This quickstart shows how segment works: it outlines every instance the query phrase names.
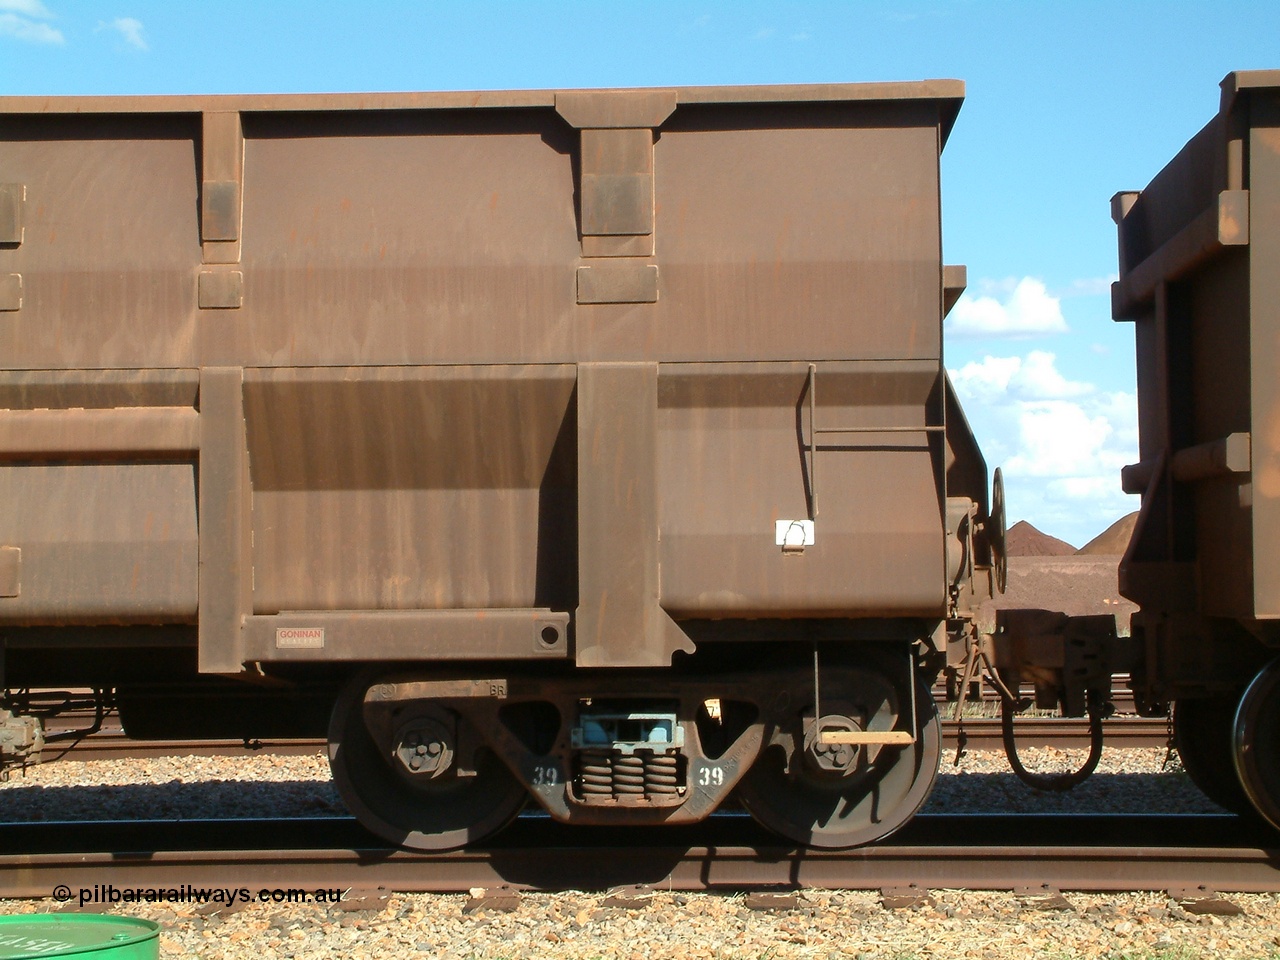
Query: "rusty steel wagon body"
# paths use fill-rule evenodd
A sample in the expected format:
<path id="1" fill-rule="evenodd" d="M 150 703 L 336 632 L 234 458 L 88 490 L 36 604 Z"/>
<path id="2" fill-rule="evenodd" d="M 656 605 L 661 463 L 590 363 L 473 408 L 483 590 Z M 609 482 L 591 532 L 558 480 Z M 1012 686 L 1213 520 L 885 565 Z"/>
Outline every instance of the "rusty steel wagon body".
<path id="1" fill-rule="evenodd" d="M 940 326 L 965 273 L 941 261 L 939 157 L 964 94 L 960 82 L 826 86 L 451 94 L 56 99 L 0 98 L 0 648 L 13 730 L 26 687 L 92 686 L 113 702 L 132 736 L 305 731 L 327 722 L 335 777 L 351 810 L 381 835 L 423 849 L 459 845 L 500 827 L 532 796 L 559 820 L 673 823 L 704 818 L 735 789 L 759 820 L 797 841 L 841 847 L 881 837 L 911 816 L 931 787 L 939 752 L 937 713 L 923 687 L 942 667 L 948 642 L 972 633 L 972 597 L 989 592 L 1002 520 L 988 505 L 986 468 L 944 374 Z"/>
<path id="2" fill-rule="evenodd" d="M 1144 191 L 1114 198 L 1121 250 L 1113 313 L 1136 322 L 1142 458 L 1122 478 L 1143 509 L 1121 571 L 1122 591 L 1142 606 L 1126 641 L 1111 618 L 1002 610 L 993 634 L 977 631 L 976 603 L 1002 587 L 1004 508 L 942 368 L 941 322 L 965 278 L 941 259 L 938 160 L 964 91 L 957 81 L 800 87 L 276 97 L 0 99 L 0 768 L 39 756 L 43 718 L 70 704 L 39 689 L 84 687 L 136 737 L 327 735 L 335 781 L 355 816 L 386 839 L 427 850 L 459 846 L 500 829 L 530 798 L 567 823 L 698 822 L 734 796 L 762 823 L 795 842 L 842 848 L 884 837 L 919 809 L 937 773 L 940 723 L 926 686 L 944 669 L 960 691 L 984 669 L 1002 691 L 1010 760 L 1033 785 L 1061 788 L 1080 778 L 1037 779 L 1018 764 L 1010 723 L 1030 682 L 1038 704 L 1092 717 L 1095 764 L 1113 673 L 1128 670 L 1142 712 L 1174 711 L 1176 743 L 1195 782 L 1224 806 L 1280 824 L 1280 579 L 1275 356 L 1280 317 L 1280 72 L 1247 72 L 1226 78 L 1221 112 Z"/>
<path id="3" fill-rule="evenodd" d="M 1132 628 L 1142 655 L 1136 666 L 1135 689 L 1140 707 L 1157 714 L 1175 700 L 1175 734 L 1186 768 L 1202 789 L 1229 809 L 1257 812 L 1280 827 L 1280 549 L 1280 70 L 1231 73 L 1222 83 L 1221 110 L 1143 191 L 1117 194 L 1112 203 L 1120 240 L 1120 279 L 1112 288 L 1115 319 L 1136 322 L 1141 460 L 1123 471 L 1124 489 L 1142 495 L 1141 517 L 1120 568 L 1121 590 L 1142 606 Z"/>

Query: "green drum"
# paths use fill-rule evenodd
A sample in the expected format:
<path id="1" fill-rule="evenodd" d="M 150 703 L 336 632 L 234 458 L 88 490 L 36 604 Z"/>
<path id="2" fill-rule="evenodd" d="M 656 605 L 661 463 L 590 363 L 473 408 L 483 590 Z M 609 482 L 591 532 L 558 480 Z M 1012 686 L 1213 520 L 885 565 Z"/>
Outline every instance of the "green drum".
<path id="1" fill-rule="evenodd" d="M 135 918 L 88 914 L 26 914 L 0 917 L 0 960 L 13 958 L 90 957 L 103 960 L 155 960 L 159 954 L 159 925 L 151 921 Z"/>

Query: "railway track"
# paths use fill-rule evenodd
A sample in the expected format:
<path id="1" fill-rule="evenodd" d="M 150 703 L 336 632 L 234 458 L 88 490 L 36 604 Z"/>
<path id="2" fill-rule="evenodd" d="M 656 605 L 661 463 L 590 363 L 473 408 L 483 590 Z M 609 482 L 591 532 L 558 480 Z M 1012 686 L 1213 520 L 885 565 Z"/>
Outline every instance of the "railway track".
<path id="1" fill-rule="evenodd" d="M 601 889 L 637 885 L 676 890 L 729 890 L 811 887 L 902 891 L 950 888 L 1029 890 L 1142 890 L 1244 892 L 1280 892 L 1280 837 L 1232 816 L 1136 815 L 921 815 L 887 841 L 851 851 L 811 851 L 782 846 L 743 816 L 722 815 L 697 830 L 665 828 L 659 847 L 645 830 L 572 829 L 538 816 L 523 817 L 496 841 L 470 850 L 433 855 L 388 848 L 349 818 L 24 824 L 0 827 L 0 898 L 47 898 L 59 883 L 75 891 L 101 884 L 129 887 L 333 888 L 406 892 L 456 892 L 478 887 L 518 890 Z"/>

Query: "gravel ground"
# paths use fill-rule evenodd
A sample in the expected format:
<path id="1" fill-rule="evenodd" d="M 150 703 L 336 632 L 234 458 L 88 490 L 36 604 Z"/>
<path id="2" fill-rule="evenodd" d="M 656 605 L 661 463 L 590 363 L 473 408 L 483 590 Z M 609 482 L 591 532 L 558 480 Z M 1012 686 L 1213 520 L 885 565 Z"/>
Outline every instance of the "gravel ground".
<path id="1" fill-rule="evenodd" d="M 327 756 L 318 752 L 308 756 L 272 756 L 257 754 L 215 757 L 176 757 L 126 760 L 62 761 L 30 767 L 23 773 L 14 772 L 8 783 L 0 783 L 0 821 L 131 819 L 175 819 L 345 815 L 345 808 L 331 782 Z"/>
<path id="2" fill-rule="evenodd" d="M 394 895 L 364 911 L 331 906 L 256 904 L 226 915 L 204 913 L 192 904 L 136 905 L 117 911 L 162 923 L 162 958 L 219 957 L 235 959 L 425 957 L 465 960 L 535 957 L 593 958 L 811 958 L 1022 957 L 1188 960 L 1218 956 L 1280 959 L 1280 895 L 1231 895 L 1244 914 L 1226 917 L 1191 914 L 1162 894 L 1068 894 L 1066 910 L 1041 910 L 1036 901 L 1006 893 L 936 891 L 918 909 L 884 910 L 876 892 L 803 891 L 785 909 L 756 910 L 749 896 L 655 892 L 633 908 L 611 905 L 605 893 L 523 894 L 506 909 L 470 909 L 467 895 Z M 329 781 L 327 762 L 320 754 L 301 757 L 172 758 L 125 761 L 63 762 L 36 767 L 0 786 L 0 820 L 341 814 L 343 808 Z M 926 811 L 1119 811 L 1218 812 L 1177 767 L 1164 768 L 1164 749 L 1106 750 L 1098 775 L 1069 795 L 1040 795 L 1018 784 L 1000 753 L 972 751 L 955 767 L 948 753 Z M 1023 760 L 1034 769 L 1057 769 L 1080 761 L 1077 751 L 1027 749 Z M 0 901 L 0 914 L 46 912 L 60 907 L 53 901 Z"/>
<path id="3" fill-rule="evenodd" d="M 348 912 L 330 907 L 254 906 L 226 916 L 202 915 L 189 906 L 131 908 L 128 913 L 162 923 L 161 958 L 222 957 L 227 959 L 425 957 L 455 960 L 539 957 L 644 960 L 663 958 L 885 958 L 948 957 L 1151 958 L 1280 958 L 1280 896 L 1238 895 L 1230 898 L 1245 911 L 1237 917 L 1195 916 L 1162 895 L 1067 895 L 1067 910 L 1037 910 L 1035 902 L 1011 894 L 937 891 L 919 909 L 883 910 L 877 893 L 813 891 L 799 893 L 792 908 L 767 912 L 751 909 L 748 896 L 655 893 L 636 909 L 608 907 L 605 894 L 522 894 L 514 911 L 468 910 L 468 895 L 395 895 L 368 912 Z M 0 902 L 0 914 L 50 910 L 49 903 Z"/>
<path id="4" fill-rule="evenodd" d="M 1175 756 L 1169 761 L 1165 747 L 1151 748 L 1104 749 L 1096 773 L 1077 788 L 1063 793 L 1048 793 L 1029 789 L 1011 771 L 1002 751 L 973 751 L 965 755 L 956 767 L 954 749 L 944 754 L 938 780 L 922 812 L 1129 813 L 1155 812 L 1196 814 L 1225 812 L 1201 793 L 1185 774 Z M 1053 773 L 1077 769 L 1085 761 L 1085 750 L 1064 750 L 1049 747 L 1018 750 L 1025 767 L 1034 772 Z"/>

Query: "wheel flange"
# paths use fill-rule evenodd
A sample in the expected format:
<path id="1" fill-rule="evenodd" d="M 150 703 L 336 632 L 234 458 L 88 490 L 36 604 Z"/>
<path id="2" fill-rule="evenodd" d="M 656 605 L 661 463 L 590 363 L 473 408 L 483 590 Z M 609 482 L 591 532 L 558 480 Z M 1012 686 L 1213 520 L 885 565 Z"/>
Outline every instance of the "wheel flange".
<path id="1" fill-rule="evenodd" d="M 1274 827 L 1280 830 L 1280 657 L 1260 671 L 1244 692 L 1236 712 L 1234 726 L 1233 753 L 1236 771 L 1245 793 L 1257 812 Z"/>

